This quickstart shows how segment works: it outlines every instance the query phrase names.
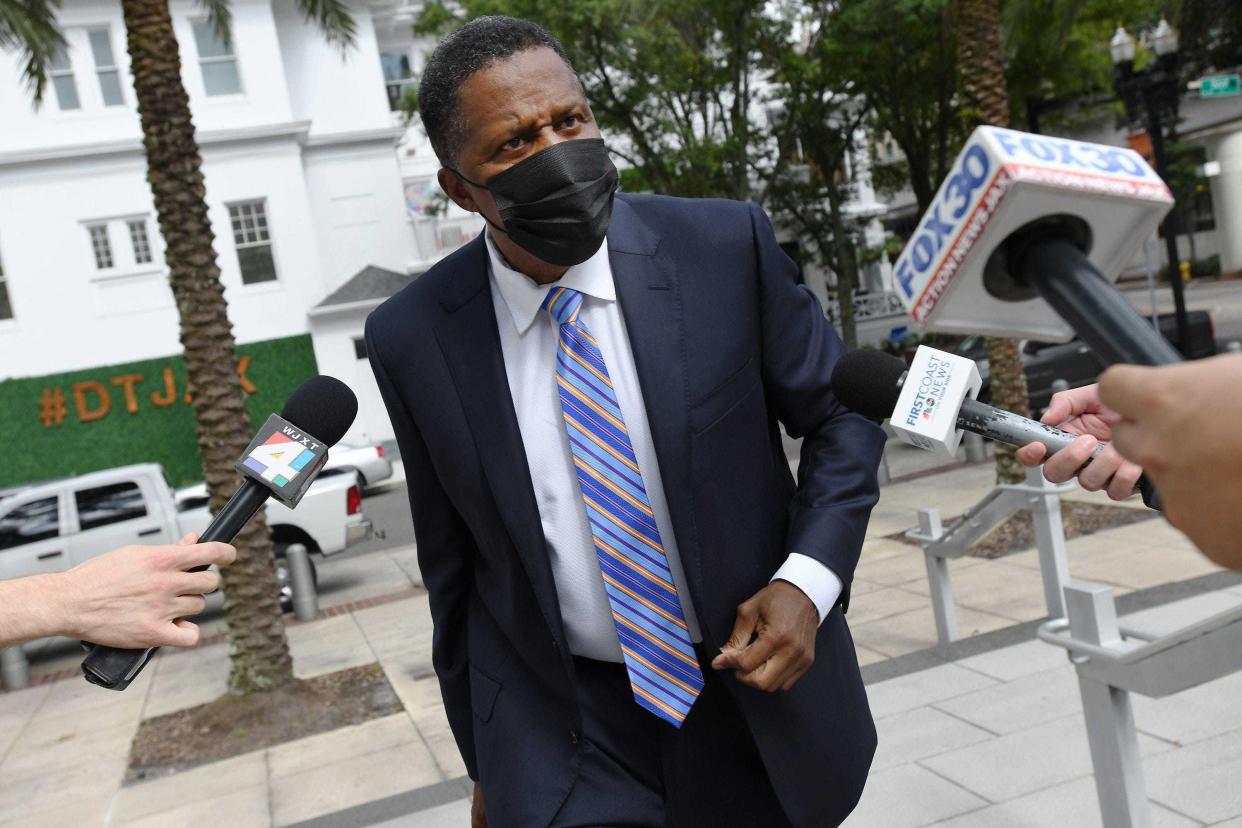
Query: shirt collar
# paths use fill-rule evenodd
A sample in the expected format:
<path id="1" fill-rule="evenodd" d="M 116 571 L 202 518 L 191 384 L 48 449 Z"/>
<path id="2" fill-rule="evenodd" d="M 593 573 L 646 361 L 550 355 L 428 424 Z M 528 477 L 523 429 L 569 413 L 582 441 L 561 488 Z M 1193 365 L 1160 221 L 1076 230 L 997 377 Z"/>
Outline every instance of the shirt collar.
<path id="1" fill-rule="evenodd" d="M 553 287 L 565 287 L 604 301 L 616 301 L 616 292 L 608 256 L 607 239 L 591 258 L 580 264 L 570 267 L 559 281 L 542 285 L 510 267 L 496 246 L 490 228 L 485 232 L 491 276 L 511 314 L 519 335 L 525 334 L 540 313 L 544 299 Z"/>

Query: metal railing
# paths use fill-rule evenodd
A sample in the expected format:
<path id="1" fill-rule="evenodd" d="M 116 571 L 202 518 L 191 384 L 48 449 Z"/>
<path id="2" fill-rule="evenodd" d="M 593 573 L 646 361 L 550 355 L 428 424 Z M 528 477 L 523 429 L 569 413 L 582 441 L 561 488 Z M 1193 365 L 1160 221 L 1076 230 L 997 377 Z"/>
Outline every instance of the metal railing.
<path id="1" fill-rule="evenodd" d="M 1149 828 L 1151 821 L 1130 693 L 1160 699 L 1242 670 L 1242 604 L 1159 636 L 1118 620 L 1112 589 L 1105 585 L 1070 581 L 1064 589 L 1067 618 L 1054 618 L 1039 627 L 1038 638 L 1065 649 L 1076 667 L 1101 816 L 1105 828 Z"/>
<path id="2" fill-rule="evenodd" d="M 1065 542 L 1059 495 L 1074 488 L 1074 484 L 1052 484 L 1044 479 L 1041 468 L 1029 469 L 1023 484 L 997 485 L 947 529 L 942 527 L 939 511 L 933 508 L 920 509 L 918 513 L 919 528 L 905 532 L 905 537 L 920 543 L 924 552 L 938 641 L 942 646 L 959 638 L 953 592 L 947 562 L 964 556 L 973 545 L 1016 512 L 1028 511 L 1032 516 L 1048 613 L 1053 619 L 1065 616 L 1061 587 L 1068 578 Z"/>

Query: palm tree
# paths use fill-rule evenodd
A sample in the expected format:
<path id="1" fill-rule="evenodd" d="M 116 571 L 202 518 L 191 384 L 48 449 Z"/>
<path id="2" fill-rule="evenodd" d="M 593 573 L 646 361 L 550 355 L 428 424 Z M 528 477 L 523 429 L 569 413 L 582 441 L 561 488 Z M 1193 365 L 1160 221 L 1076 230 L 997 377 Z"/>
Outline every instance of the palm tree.
<path id="1" fill-rule="evenodd" d="M 245 407 L 245 396 L 236 370 L 235 348 L 209 223 L 201 161 L 187 95 L 182 83 L 179 51 L 167 0 L 121 0 L 132 73 L 147 160 L 147 177 L 165 244 L 171 285 L 180 318 L 180 333 L 197 426 L 197 439 L 213 511 L 219 511 L 239 482 L 232 466 L 248 445 L 251 429 Z M 237 538 L 238 560 L 223 572 L 231 656 L 230 691 L 243 693 L 275 688 L 292 681 L 292 665 L 278 600 L 270 533 L 261 513 Z M 51 58 L 64 44 L 55 19 L 59 0 L 0 0 L 0 46 L 19 51 L 24 62 L 23 76 L 37 105 L 43 99 Z M 298 0 L 299 10 L 319 27 L 327 40 L 345 49 L 354 44 L 355 26 L 344 0 Z M 227 0 L 203 0 L 216 32 L 228 43 L 231 20 Z"/>
<path id="2" fill-rule="evenodd" d="M 976 124 L 1009 126 L 1010 110 L 1003 49 L 998 0 L 957 0 L 948 7 L 956 16 L 958 61 L 961 89 Z M 1029 395 L 1018 343 L 1013 339 L 988 338 L 992 404 L 1025 417 L 1029 415 Z M 1024 479 L 1024 470 L 1015 457 L 1013 448 L 997 443 L 996 448 L 996 469 L 998 482 L 1014 483 Z"/>

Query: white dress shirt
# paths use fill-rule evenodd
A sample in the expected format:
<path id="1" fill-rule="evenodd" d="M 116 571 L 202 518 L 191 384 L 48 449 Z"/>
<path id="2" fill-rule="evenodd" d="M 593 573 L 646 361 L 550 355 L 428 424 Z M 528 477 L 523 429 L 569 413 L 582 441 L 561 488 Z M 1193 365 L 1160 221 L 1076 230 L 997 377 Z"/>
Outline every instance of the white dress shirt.
<path id="1" fill-rule="evenodd" d="M 489 229 L 487 236 L 493 301 L 507 377 L 530 470 L 568 643 L 572 654 L 599 660 L 623 662 L 620 645 L 586 514 L 561 409 L 555 376 L 559 329 L 541 306 L 553 286 L 572 288 L 584 296 L 578 319 L 592 332 L 603 355 L 630 438 L 693 642 L 703 639 L 686 584 L 624 318 L 617 300 L 606 242 L 590 260 L 570 268 L 556 284 L 541 285 L 511 268 L 495 246 Z M 792 552 L 773 577 L 792 582 L 815 603 L 821 622 L 839 596 L 843 586 L 835 573 L 813 558 Z"/>

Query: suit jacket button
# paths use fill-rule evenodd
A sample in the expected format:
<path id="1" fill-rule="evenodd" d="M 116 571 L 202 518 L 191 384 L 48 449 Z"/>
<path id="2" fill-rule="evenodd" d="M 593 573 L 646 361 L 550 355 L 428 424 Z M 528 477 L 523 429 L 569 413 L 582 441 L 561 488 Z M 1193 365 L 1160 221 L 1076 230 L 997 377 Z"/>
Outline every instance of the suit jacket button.
<path id="1" fill-rule="evenodd" d="M 577 731 L 571 729 L 570 734 L 571 744 L 577 746 L 579 739 L 579 735 Z"/>

